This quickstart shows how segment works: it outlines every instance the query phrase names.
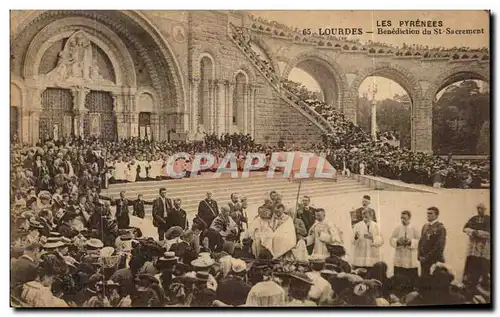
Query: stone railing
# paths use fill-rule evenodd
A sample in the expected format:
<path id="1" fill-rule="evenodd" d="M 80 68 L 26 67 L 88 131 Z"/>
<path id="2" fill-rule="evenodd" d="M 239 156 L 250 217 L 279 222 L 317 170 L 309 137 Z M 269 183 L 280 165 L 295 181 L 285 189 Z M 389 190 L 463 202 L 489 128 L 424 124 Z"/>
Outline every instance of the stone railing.
<path id="1" fill-rule="evenodd" d="M 229 37 L 249 60 L 253 65 L 263 76 L 280 96 L 286 102 L 298 110 L 317 126 L 325 133 L 331 132 L 333 129 L 329 122 L 320 114 L 310 107 L 298 97 L 294 94 L 286 89 L 281 83 L 279 77 L 273 68 L 263 60 L 251 49 L 250 45 L 246 45 L 245 39 L 240 29 L 229 23 Z"/>

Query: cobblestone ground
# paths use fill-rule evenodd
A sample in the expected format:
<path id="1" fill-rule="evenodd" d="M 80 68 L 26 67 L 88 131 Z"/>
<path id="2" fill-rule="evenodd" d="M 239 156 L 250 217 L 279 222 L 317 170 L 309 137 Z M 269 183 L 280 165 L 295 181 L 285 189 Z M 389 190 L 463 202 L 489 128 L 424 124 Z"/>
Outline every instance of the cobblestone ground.
<path id="1" fill-rule="evenodd" d="M 351 235 L 349 221 L 349 211 L 361 205 L 361 196 L 367 194 L 371 196 L 372 206 L 378 213 L 379 224 L 385 244 L 381 247 L 382 260 L 389 264 L 389 275 L 392 275 L 392 267 L 394 250 L 388 242 L 393 230 L 400 222 L 399 216 L 401 211 L 409 209 L 412 213 L 412 224 L 420 230 L 426 220 L 426 207 L 435 206 L 440 209 L 440 221 L 444 223 L 447 230 L 447 240 L 445 250 L 445 259 L 454 272 L 457 280 L 461 280 L 465 258 L 468 238 L 462 231 L 463 227 L 468 219 L 476 214 L 476 205 L 482 201 L 487 207 L 489 212 L 490 194 L 488 190 L 474 190 L 444 189 L 435 194 L 412 192 L 399 192 L 369 191 L 332 197 L 312 197 L 312 205 L 326 209 L 328 218 L 336 223 L 344 232 L 344 239 L 348 248 Z M 156 230 L 152 226 L 150 220 L 146 219 L 139 224 L 135 219 L 131 222 L 143 229 L 145 235 L 157 237 Z M 252 220 L 256 214 L 256 209 L 262 202 L 250 202 L 248 215 Z M 293 207 L 296 202 L 285 202 L 286 206 Z M 190 222 L 195 215 L 189 215 Z M 220 206 L 226 202 L 218 202 Z"/>

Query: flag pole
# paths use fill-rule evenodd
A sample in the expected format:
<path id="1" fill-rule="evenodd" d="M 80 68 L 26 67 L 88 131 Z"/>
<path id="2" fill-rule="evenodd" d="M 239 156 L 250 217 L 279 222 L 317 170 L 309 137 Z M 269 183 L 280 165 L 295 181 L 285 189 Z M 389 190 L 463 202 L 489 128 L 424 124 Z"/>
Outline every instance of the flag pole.
<path id="1" fill-rule="evenodd" d="M 301 186 L 302 182 L 302 178 L 299 178 L 299 184 L 297 193 L 296 200 L 295 212 L 297 212 L 298 204 L 298 202 L 300 194 Z"/>

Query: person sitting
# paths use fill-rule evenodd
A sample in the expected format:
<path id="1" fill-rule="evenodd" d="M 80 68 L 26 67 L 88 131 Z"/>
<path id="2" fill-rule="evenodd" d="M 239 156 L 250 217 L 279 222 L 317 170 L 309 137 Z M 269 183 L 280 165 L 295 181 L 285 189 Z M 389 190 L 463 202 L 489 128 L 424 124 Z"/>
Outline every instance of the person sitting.
<path id="1" fill-rule="evenodd" d="M 233 241 L 237 238 L 238 232 L 238 228 L 235 222 L 230 216 L 230 208 L 227 206 L 222 206 L 220 214 L 215 218 L 211 225 L 211 228 L 218 232 L 222 237 L 222 238 L 226 240 Z"/>
<path id="2" fill-rule="evenodd" d="M 22 290 L 21 297 L 20 299 L 30 307 L 44 307 L 48 308 L 61 307 L 68 307 L 68 304 L 63 300 L 56 297 L 52 294 L 51 287 L 56 277 L 65 273 L 67 268 L 63 260 L 55 254 L 46 254 L 39 265 L 37 278 L 24 284 Z"/>

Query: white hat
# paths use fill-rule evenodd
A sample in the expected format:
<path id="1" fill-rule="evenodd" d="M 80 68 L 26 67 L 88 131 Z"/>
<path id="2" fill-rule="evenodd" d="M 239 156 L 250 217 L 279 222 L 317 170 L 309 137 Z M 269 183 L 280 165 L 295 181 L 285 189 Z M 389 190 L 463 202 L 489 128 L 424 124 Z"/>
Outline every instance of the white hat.
<path id="1" fill-rule="evenodd" d="M 233 259 L 235 258 L 231 259 L 231 268 L 233 272 L 238 273 L 242 272 L 247 270 L 246 264 L 243 260 L 239 259 Z"/>
<path id="2" fill-rule="evenodd" d="M 108 257 L 113 255 L 115 251 L 116 250 L 112 247 L 108 246 L 109 247 L 105 247 L 100 250 L 100 256 L 104 258 L 104 257 Z"/>

